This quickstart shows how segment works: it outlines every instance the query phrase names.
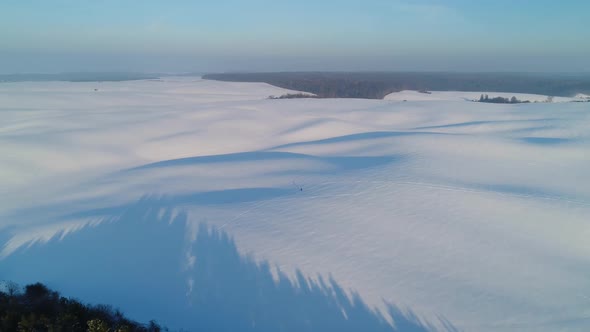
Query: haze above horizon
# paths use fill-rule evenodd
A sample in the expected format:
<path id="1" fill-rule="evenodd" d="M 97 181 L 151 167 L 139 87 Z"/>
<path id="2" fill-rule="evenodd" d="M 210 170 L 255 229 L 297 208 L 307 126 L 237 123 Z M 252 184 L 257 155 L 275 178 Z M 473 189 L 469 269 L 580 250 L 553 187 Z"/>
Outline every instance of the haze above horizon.
<path id="1" fill-rule="evenodd" d="M 516 1 L 418 0 L 414 1 L 388 0 L 359 1 L 347 0 L 318 2 L 309 0 L 291 1 L 236 0 L 167 2 L 151 0 L 141 1 L 44 1 L 27 0 L 6 2 L 0 6 L 0 73 L 48 73 L 82 71 L 195 72 L 232 71 L 362 71 L 371 70 L 404 71 L 519 71 L 542 72 L 590 72 L 590 44 L 585 39 L 590 31 L 588 20 L 590 2 L 582 0 L 549 1 Z"/>

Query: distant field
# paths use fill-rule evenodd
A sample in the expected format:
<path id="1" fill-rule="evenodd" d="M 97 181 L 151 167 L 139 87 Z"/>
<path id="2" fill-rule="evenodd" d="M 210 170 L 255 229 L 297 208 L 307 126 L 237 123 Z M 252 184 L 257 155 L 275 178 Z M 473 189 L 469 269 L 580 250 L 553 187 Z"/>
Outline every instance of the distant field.
<path id="1" fill-rule="evenodd" d="M 82 82 L 92 82 L 103 81 L 107 82 L 118 81 L 124 81 L 148 79 L 155 79 L 160 77 L 162 75 L 155 74 L 135 73 L 115 72 L 111 73 L 107 72 L 82 72 L 80 73 L 69 73 L 47 74 L 0 74 L 0 82 L 16 82 L 39 81 L 59 81 Z"/>
<path id="2" fill-rule="evenodd" d="M 275 73 L 228 73 L 203 75 L 204 79 L 238 82 L 264 82 L 282 88 L 313 93 L 322 98 L 353 98 L 382 99 L 388 94 L 405 90 L 462 91 L 471 91 L 510 92 L 569 97 L 579 93 L 590 94 L 590 75 L 574 74 L 538 74 L 516 73 L 440 73 L 412 72 L 357 72 L 353 73 L 337 72 L 330 73 L 314 72 L 279 72 Z"/>

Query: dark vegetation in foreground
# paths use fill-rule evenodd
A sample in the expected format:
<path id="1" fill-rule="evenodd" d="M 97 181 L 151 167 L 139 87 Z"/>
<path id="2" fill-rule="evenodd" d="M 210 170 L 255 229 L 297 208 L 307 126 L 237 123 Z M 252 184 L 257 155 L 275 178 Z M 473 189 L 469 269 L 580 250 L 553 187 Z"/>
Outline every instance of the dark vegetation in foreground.
<path id="1" fill-rule="evenodd" d="M 77 300 L 64 297 L 40 283 L 31 284 L 24 287 L 24 292 L 17 284 L 10 282 L 5 282 L 0 289 L 0 331 L 37 332 L 122 332 L 158 332 L 164 330 L 154 321 L 144 325 L 127 318 L 119 311 L 105 305 L 86 305 Z"/>
<path id="2" fill-rule="evenodd" d="M 390 93 L 406 90 L 429 91 L 508 91 L 516 93 L 525 93 L 555 96 L 572 96 L 578 93 L 590 93 L 590 75 L 542 74 L 512 73 L 469 73 L 385 72 L 279 72 L 275 73 L 228 73 L 203 75 L 204 79 L 239 82 L 263 82 L 283 88 L 313 93 L 322 98 L 356 98 L 381 99 Z"/>

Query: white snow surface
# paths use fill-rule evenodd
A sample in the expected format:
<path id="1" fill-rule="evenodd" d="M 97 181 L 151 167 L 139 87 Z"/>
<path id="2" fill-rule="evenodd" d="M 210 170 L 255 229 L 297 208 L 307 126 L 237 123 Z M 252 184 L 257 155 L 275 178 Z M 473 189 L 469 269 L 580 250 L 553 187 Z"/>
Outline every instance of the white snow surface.
<path id="1" fill-rule="evenodd" d="M 110 293 L 99 285 L 114 285 L 136 275 L 129 271 L 167 265 L 181 272 L 173 279 L 187 296 L 198 291 L 192 269 L 200 263 L 190 250 L 201 222 L 230 234 L 241 253 L 266 262 L 294 278 L 297 269 L 309 278 L 331 277 L 349 292 L 357 292 L 368 305 L 384 312 L 384 302 L 408 309 L 441 329 L 436 322 L 442 316 L 459 330 L 470 331 L 587 331 L 590 327 L 590 103 L 540 103 L 505 105 L 464 102 L 463 98 L 477 98 L 480 93 L 447 92 L 390 94 L 385 100 L 328 99 L 270 100 L 266 97 L 290 92 L 264 84 L 215 82 L 193 78 L 168 78 L 160 80 L 97 83 L 37 82 L 0 83 L 0 234 L 1 248 L 0 278 L 23 282 L 42 281 L 86 300 L 113 303 L 138 318 L 149 318 L 170 307 L 165 295 L 151 307 L 134 308 L 135 303 L 146 303 L 144 297 Z M 59 268 L 69 259 L 83 265 L 75 268 L 92 270 L 101 255 L 118 255 L 110 241 L 88 250 L 92 257 L 77 259 L 76 250 L 58 251 L 64 241 L 99 231 L 108 224 L 118 228 L 117 216 L 129 206 L 153 199 L 158 216 L 186 214 L 178 260 L 164 262 L 158 254 L 118 270 L 111 284 L 98 280 L 79 280 Z M 55 249 L 64 259 L 46 270 L 44 259 Z M 122 238 L 142 235 L 143 227 L 121 227 Z M 171 314 L 162 323 L 180 327 L 186 321 Z M 167 253 L 174 244 L 159 243 L 156 249 Z M 538 97 L 507 93 L 529 101 Z"/>

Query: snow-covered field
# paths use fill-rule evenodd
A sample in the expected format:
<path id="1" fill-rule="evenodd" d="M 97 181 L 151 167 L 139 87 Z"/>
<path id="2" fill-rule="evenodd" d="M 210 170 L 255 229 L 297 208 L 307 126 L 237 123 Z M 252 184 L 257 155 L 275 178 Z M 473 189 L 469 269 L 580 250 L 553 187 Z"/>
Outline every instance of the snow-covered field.
<path id="1" fill-rule="evenodd" d="M 266 97 L 291 92 L 264 84 L 205 81 L 197 78 L 170 79 L 107 83 L 32 82 L 0 84 L 0 278 L 24 283 L 40 281 L 86 301 L 113 303 L 134 318 L 145 320 L 154 318 L 173 328 L 255 331 L 424 331 L 438 329 L 473 331 L 589 331 L 590 321 L 590 103 L 483 104 L 463 101 L 481 93 L 397 93 L 383 100 L 305 99 L 270 100 Z"/>
<path id="2" fill-rule="evenodd" d="M 487 95 L 491 98 L 499 97 L 508 98 L 515 97 L 521 101 L 528 101 L 532 103 L 547 102 L 561 102 L 582 101 L 586 100 L 587 95 L 579 94 L 574 97 L 559 97 L 531 94 L 504 92 L 475 92 L 453 91 L 435 91 L 421 92 L 410 90 L 405 90 L 398 92 L 392 93 L 384 97 L 385 100 L 412 101 L 471 101 L 478 100 L 482 95 Z"/>

